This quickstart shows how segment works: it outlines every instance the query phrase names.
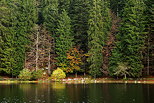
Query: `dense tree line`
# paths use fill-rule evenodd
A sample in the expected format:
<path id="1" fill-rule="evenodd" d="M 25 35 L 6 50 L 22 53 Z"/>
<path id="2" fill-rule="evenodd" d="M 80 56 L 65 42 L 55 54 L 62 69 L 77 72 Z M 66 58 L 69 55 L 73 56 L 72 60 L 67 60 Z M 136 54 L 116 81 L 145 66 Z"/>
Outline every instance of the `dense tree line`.
<path id="1" fill-rule="evenodd" d="M 123 77 L 139 77 L 144 74 L 149 75 L 153 73 L 154 51 L 153 32 L 154 6 L 152 0 L 1 0 L 0 3 L 0 73 L 12 76 L 17 76 L 22 69 L 26 68 L 32 70 L 36 70 L 44 68 L 48 69 L 49 74 L 58 67 L 62 69 L 67 73 L 77 73 L 77 72 L 89 74 L 94 77 L 99 77 L 105 75 Z"/>
<path id="2" fill-rule="evenodd" d="M 7 0 L 3 0 L 0 2 L 1 6 L 1 21 L 0 25 L 1 35 L 1 42 L 0 61 L 0 67 L 2 71 L 8 74 L 17 75 L 19 74 L 19 71 L 23 69 L 24 65 L 25 55 L 26 49 L 26 45 L 28 45 L 29 41 L 28 37 L 33 26 L 36 20 L 35 15 L 36 15 L 35 10 L 34 0 L 25 0 L 27 1 L 13 0 L 9 1 Z"/>
<path id="3" fill-rule="evenodd" d="M 142 62 L 141 64 L 142 56 L 141 51 L 142 51 L 144 44 L 144 40 L 145 36 L 144 32 L 145 24 L 145 19 L 144 15 L 145 5 L 143 1 L 141 0 L 135 1 L 137 0 L 127 0 L 127 2 L 124 7 L 121 15 L 123 18 L 122 17 L 121 27 L 119 28 L 119 32 L 116 37 L 117 38 L 116 47 L 118 47 L 114 49 L 112 53 L 112 56 L 110 62 L 110 71 L 112 75 L 117 74 L 116 72 L 120 71 L 119 70 L 119 66 L 123 66 L 124 64 L 125 70 L 126 71 L 128 71 L 127 75 L 136 76 L 134 77 L 141 75 L 140 72 L 143 67 Z M 118 73 L 119 75 L 122 73 Z"/>

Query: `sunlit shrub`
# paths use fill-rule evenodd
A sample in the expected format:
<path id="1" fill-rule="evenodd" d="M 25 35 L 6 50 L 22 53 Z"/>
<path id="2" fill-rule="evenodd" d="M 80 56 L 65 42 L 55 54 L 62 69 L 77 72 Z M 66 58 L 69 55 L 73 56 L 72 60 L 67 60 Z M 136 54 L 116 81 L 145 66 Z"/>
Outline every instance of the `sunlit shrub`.
<path id="1" fill-rule="evenodd" d="M 20 78 L 18 79 L 25 80 L 30 80 L 32 78 L 32 74 L 30 70 L 28 69 L 22 69 L 24 70 L 20 71 L 20 73 L 18 77 Z"/>
<path id="2" fill-rule="evenodd" d="M 51 76 L 52 79 L 64 79 L 66 76 L 65 72 L 61 69 L 60 68 L 56 68 L 58 69 L 54 70 Z"/>
<path id="3" fill-rule="evenodd" d="M 38 69 L 40 70 L 34 71 L 32 73 L 32 79 L 34 80 L 41 79 L 43 76 L 43 70 Z"/>

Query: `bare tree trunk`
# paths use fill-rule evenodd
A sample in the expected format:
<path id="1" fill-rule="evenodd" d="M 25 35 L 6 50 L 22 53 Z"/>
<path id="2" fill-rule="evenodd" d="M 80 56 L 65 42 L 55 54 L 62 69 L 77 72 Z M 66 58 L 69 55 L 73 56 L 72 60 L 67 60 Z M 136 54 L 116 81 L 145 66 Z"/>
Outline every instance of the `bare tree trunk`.
<path id="1" fill-rule="evenodd" d="M 25 67 L 29 69 L 36 70 L 36 71 L 40 68 L 47 68 L 51 69 L 52 57 L 53 54 L 51 50 L 52 50 L 52 38 L 50 34 L 48 32 L 43 26 L 39 25 L 38 25 L 36 26 L 35 26 L 34 30 L 35 30 L 33 35 L 30 36 L 31 44 L 30 42 L 28 53 L 27 51 L 26 65 Z M 51 71 L 49 70 L 47 70 L 47 74 L 49 71 L 49 75 Z"/>
<path id="2" fill-rule="evenodd" d="M 54 52 L 53 54 L 55 57 L 56 52 L 55 51 L 55 38 L 53 38 L 53 47 L 52 48 Z M 52 65 L 55 65 L 55 61 L 54 62 L 53 60 Z"/>
<path id="3" fill-rule="evenodd" d="M 149 48 L 150 44 L 149 40 L 150 42 L 149 38 L 150 39 L 148 35 L 148 47 L 147 60 L 147 75 L 151 74 L 150 73 L 150 66 L 149 68 L 150 64 L 150 59 L 149 61 L 150 58 L 149 57 L 150 53 L 149 55 Z"/>
<path id="4" fill-rule="evenodd" d="M 36 42 L 36 68 L 35 69 L 37 72 L 38 68 L 38 57 L 39 59 L 38 52 L 39 47 L 38 49 L 39 41 L 39 26 L 37 29 Z"/>
<path id="5" fill-rule="evenodd" d="M 77 71 L 75 74 L 76 79 L 78 76 L 77 75 Z"/>
<path id="6" fill-rule="evenodd" d="M 124 76 L 125 81 L 127 78 L 126 73 Z"/>
<path id="7" fill-rule="evenodd" d="M 27 68 L 26 67 L 26 51 L 25 53 L 25 58 L 23 68 L 25 69 L 29 69 Z"/>
<path id="8" fill-rule="evenodd" d="M 48 73 L 50 76 L 51 72 L 51 66 L 50 59 L 51 61 L 50 55 L 51 57 L 50 51 L 49 49 L 49 53 L 48 64 Z"/>

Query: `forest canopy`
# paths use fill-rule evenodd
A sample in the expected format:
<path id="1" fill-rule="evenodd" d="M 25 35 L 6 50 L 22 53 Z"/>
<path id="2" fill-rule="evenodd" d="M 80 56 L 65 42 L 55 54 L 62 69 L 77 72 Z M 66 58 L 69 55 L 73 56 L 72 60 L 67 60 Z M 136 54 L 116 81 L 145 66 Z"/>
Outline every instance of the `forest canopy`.
<path id="1" fill-rule="evenodd" d="M 0 3 L 0 75 L 6 75 L 16 77 L 24 69 L 28 69 L 31 71 L 45 70 L 50 75 L 55 69 L 59 68 L 67 74 L 73 74 L 77 73 L 90 75 L 93 77 L 107 76 L 118 77 L 137 77 L 154 74 L 154 11 L 154 0 L 1 0 Z"/>

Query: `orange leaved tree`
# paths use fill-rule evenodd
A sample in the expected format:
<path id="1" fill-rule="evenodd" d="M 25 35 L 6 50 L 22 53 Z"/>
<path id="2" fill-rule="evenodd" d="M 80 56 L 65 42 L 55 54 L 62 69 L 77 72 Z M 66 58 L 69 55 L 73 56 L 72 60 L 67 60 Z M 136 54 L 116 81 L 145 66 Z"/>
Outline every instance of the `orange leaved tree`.
<path id="1" fill-rule="evenodd" d="M 70 72 L 71 73 L 76 72 L 76 77 L 77 75 L 77 71 L 82 71 L 80 67 L 83 63 L 82 61 L 82 57 L 84 56 L 83 52 L 78 50 L 75 46 L 74 48 L 71 48 L 67 53 L 67 58 L 69 61 L 69 65 L 66 69 L 65 72 L 68 72 L 66 73 Z"/>

